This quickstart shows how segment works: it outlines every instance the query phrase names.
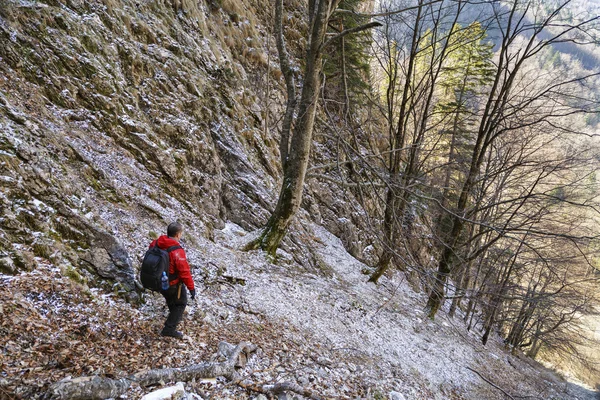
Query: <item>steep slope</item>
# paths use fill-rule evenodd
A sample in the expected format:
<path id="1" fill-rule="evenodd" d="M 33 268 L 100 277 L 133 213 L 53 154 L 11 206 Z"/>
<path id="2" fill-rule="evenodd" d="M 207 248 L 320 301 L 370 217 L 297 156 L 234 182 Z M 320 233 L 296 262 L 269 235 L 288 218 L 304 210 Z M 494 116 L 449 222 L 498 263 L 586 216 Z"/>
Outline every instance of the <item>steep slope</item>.
<path id="1" fill-rule="evenodd" d="M 223 220 L 232 220 L 248 227 L 262 223 L 272 202 L 277 175 L 274 139 L 262 136 L 259 99 L 263 93 L 260 83 L 265 62 L 262 50 L 251 48 L 261 36 L 256 26 L 243 15 L 194 2 L 7 1 L 0 8 L 0 117 L 3 201 L 2 236 L 3 270 L 32 269 L 34 256 L 69 262 L 79 268 L 83 266 L 105 278 L 116 278 L 130 291 L 132 287 L 132 268 L 119 233 L 140 231 L 139 241 L 172 219 L 179 218 L 202 236 L 210 237 Z"/>
<path id="2" fill-rule="evenodd" d="M 259 254 L 235 250 L 267 217 L 277 197 L 279 172 L 276 129 L 264 126 L 267 113 L 276 120 L 281 110 L 283 92 L 267 27 L 269 10 L 262 1 L 160 1 L 0 0 L 0 274 L 0 332 L 7 340 L 1 356 L 0 397 L 30 398 L 40 396 L 50 383 L 69 376 L 98 374 L 120 376 L 148 366 L 182 366 L 211 356 L 219 340 L 255 342 L 262 349 L 246 370 L 257 383 L 292 379 L 327 396 L 380 398 L 394 389 L 408 398 L 501 398 L 502 394 L 464 368 L 470 366 L 488 377 L 498 375 L 510 359 L 516 370 L 499 380 L 509 392 L 564 396 L 555 382 L 546 383 L 538 370 L 505 354 L 495 342 L 492 358 L 471 338 L 461 338 L 448 321 L 426 322 L 418 308 L 424 301 L 398 281 L 385 281 L 379 289 L 366 285 L 359 271 L 365 266 L 344 251 L 345 246 L 357 257 L 368 244 L 354 228 L 351 198 L 343 197 L 331 184 L 311 182 L 300 214 L 276 266 Z M 189 337 L 185 342 L 155 341 L 161 321 L 154 316 L 163 311 L 161 299 L 146 295 L 141 309 L 123 301 L 141 299 L 134 282 L 138 261 L 149 241 L 176 218 L 186 226 L 184 241 L 204 292 L 197 307 L 191 309 L 185 327 Z M 247 398 L 249 393 L 221 381 L 214 391 L 216 398 Z M 291 38 L 302 38 L 301 12 L 294 11 L 285 24 Z M 245 287 L 213 275 L 226 269 L 246 281 Z M 326 161 L 327 150 L 318 146 L 315 157 Z M 533 375 L 531 382 L 519 385 L 525 375 Z M 142 391 L 139 387 L 127 396 L 137 398 Z M 330 232 L 343 239 L 344 247 Z"/>
<path id="3" fill-rule="evenodd" d="M 279 187 L 277 128 L 266 125 L 268 115 L 277 122 L 283 102 L 283 85 L 273 52 L 274 41 L 268 39 L 268 12 L 260 1 L 226 1 L 205 4 L 193 1 L 47 1 L 43 2 L 3 1 L 0 10 L 0 152 L 3 217 L 0 221 L 0 271 L 32 270 L 37 256 L 83 273 L 89 280 L 96 276 L 116 280 L 124 292 L 135 298 L 132 264 L 150 236 L 155 236 L 170 220 L 179 219 L 191 230 L 189 237 L 210 237 L 227 220 L 249 229 L 264 224 L 275 202 Z M 305 204 L 315 219 L 323 220 L 335 233 L 346 235 L 358 254 L 369 243 L 358 243 L 352 230 L 351 207 L 337 200 L 341 196 L 332 185 L 313 183 L 314 190 L 308 188 Z M 299 11 L 291 11 L 287 23 L 287 34 L 298 39 L 304 28 Z M 283 246 L 299 248 L 304 236 L 301 232 Z M 133 242 L 124 242 L 124 233 L 134 234 Z"/>
<path id="4" fill-rule="evenodd" d="M 307 228 L 314 238 L 313 247 L 330 276 L 305 272 L 289 257 L 277 265 L 269 263 L 261 252 L 244 252 L 234 249 L 253 235 L 233 224 L 227 224 L 224 229 L 215 231 L 216 243 L 202 240 L 190 250 L 190 258 L 203 266 L 194 271 L 200 294 L 198 300 L 187 312 L 183 325 L 187 337 L 182 341 L 157 337 L 165 310 L 162 298 L 148 294 L 143 308 L 133 307 L 114 294 L 89 289 L 60 275 L 59 269 L 41 263 L 35 271 L 14 277 L 2 276 L 0 326 L 7 345 L 1 354 L 0 397 L 38 398 L 51 383 L 66 377 L 97 375 L 117 378 L 148 368 L 182 367 L 210 359 L 222 339 L 234 344 L 247 340 L 260 348 L 240 373 L 244 384 L 252 386 L 282 382 L 294 382 L 323 398 L 334 399 L 505 399 L 506 395 L 545 399 L 593 399 L 595 393 L 566 383 L 532 361 L 505 353 L 500 339 L 495 337 L 483 348 L 477 336 L 466 333 L 459 323 L 442 316 L 432 323 L 421 309 L 423 298 L 412 291 L 403 279 L 384 280 L 377 288 L 365 283 L 359 271 L 363 265 L 345 251 L 339 239 L 317 225 Z M 219 379 L 214 383 L 188 383 L 188 390 L 206 398 L 247 399 L 257 394 Z M 126 394 L 126 398 L 137 398 L 153 389 L 134 386 Z"/>

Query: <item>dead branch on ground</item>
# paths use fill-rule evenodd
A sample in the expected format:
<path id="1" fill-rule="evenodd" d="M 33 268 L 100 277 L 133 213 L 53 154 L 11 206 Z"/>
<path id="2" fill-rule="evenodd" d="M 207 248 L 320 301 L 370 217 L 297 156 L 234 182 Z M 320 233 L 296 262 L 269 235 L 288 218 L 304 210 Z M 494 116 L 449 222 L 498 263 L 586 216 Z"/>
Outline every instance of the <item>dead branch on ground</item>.
<path id="1" fill-rule="evenodd" d="M 542 399 L 536 396 L 523 396 L 511 395 L 494 383 L 483 376 L 482 374 L 475 370 L 467 366 L 466 368 L 471 371 L 478 375 L 484 381 L 500 391 L 506 396 L 511 399 L 513 400 L 520 399 L 528 399 L 526 398 L 540 399 Z"/>
<path id="2" fill-rule="evenodd" d="M 277 395 L 288 391 L 293 392 L 300 395 L 310 399 L 317 400 L 321 400 L 321 398 L 319 397 L 310 390 L 302 387 L 294 383 L 288 382 L 284 382 L 273 384 L 249 384 L 241 381 L 236 383 L 237 385 L 247 390 L 267 395 L 268 394 Z"/>
<path id="3" fill-rule="evenodd" d="M 99 376 L 74 378 L 67 378 L 52 385 L 48 392 L 51 398 L 64 400 L 116 398 L 124 394 L 134 382 L 142 386 L 150 386 L 165 382 L 178 381 L 188 382 L 194 379 L 214 378 L 222 376 L 232 380 L 237 380 L 236 367 L 243 367 L 248 355 L 256 350 L 256 346 L 243 342 L 236 346 L 221 341 L 217 355 L 225 360 L 218 362 L 205 362 L 181 368 L 174 368 L 156 369 L 138 372 L 123 378 L 117 379 Z"/>

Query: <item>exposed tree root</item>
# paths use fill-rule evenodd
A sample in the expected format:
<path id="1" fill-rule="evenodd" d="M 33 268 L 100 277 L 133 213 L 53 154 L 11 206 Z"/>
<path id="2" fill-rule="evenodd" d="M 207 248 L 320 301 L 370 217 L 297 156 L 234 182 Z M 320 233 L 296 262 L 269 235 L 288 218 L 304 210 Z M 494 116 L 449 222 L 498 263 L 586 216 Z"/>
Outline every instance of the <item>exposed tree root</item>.
<path id="1" fill-rule="evenodd" d="M 175 368 L 157 369 L 138 372 L 127 377 L 118 379 L 96 376 L 62 380 L 52 385 L 48 392 L 51 398 L 65 400 L 88 399 L 101 399 L 117 397 L 124 394 L 134 382 L 142 386 L 149 386 L 163 382 L 176 381 L 182 381 L 186 382 L 195 379 L 212 378 L 221 376 L 233 380 L 237 378 L 236 367 L 245 363 L 247 355 L 255 351 L 257 346 L 242 342 L 235 347 L 222 342 L 219 346 L 219 353 L 226 359 L 221 362 L 206 362 L 181 368 Z"/>
<path id="2" fill-rule="evenodd" d="M 311 391 L 291 382 L 283 382 L 275 384 L 269 385 L 265 384 L 265 385 L 248 384 L 241 381 L 236 383 L 237 385 L 247 390 L 259 393 L 277 395 L 287 391 L 293 392 L 297 394 L 301 395 L 307 398 L 315 400 L 323 400 Z"/>

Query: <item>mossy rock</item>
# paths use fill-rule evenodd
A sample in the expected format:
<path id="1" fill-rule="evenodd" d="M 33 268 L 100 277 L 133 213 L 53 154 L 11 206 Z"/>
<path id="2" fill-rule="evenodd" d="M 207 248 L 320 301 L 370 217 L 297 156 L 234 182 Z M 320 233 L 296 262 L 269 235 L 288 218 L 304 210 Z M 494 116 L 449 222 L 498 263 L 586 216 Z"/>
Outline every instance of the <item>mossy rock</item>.
<path id="1" fill-rule="evenodd" d="M 3 257 L 1 258 L 0 259 L 0 272 L 6 274 L 12 275 L 17 274 L 18 270 L 12 258 L 8 257 Z"/>
<path id="2" fill-rule="evenodd" d="M 12 257 L 14 264 L 19 270 L 24 271 L 32 271 L 37 266 L 37 262 L 35 261 L 34 254 L 29 251 L 24 251 L 20 252 L 15 252 Z"/>
<path id="3" fill-rule="evenodd" d="M 328 264 L 324 261 L 322 259 L 317 253 L 313 252 L 311 252 L 313 256 L 314 265 L 317 270 L 321 272 L 324 276 L 331 278 L 335 275 L 335 270 Z"/>
<path id="4" fill-rule="evenodd" d="M 78 284 L 87 285 L 87 279 L 78 272 L 77 269 L 70 264 L 66 265 L 61 267 L 61 268 L 63 275 L 67 277 Z"/>
<path id="5" fill-rule="evenodd" d="M 81 42 L 84 48 L 89 52 L 93 54 L 95 54 L 99 52 L 100 51 L 100 47 L 96 41 L 93 37 L 87 34 L 84 34 L 80 39 Z"/>
<path id="6" fill-rule="evenodd" d="M 86 239 L 86 236 L 80 231 L 72 227 L 65 218 L 58 218 L 55 222 L 54 226 L 58 234 L 62 239 L 70 242 L 75 243 L 81 248 L 85 249 L 89 248 L 89 244 Z"/>
<path id="7" fill-rule="evenodd" d="M 48 230 L 48 225 L 44 222 L 44 218 L 39 216 L 39 215 L 28 210 L 19 213 L 16 219 L 18 221 L 26 228 L 33 231 L 38 231 L 44 232 Z"/>
<path id="8" fill-rule="evenodd" d="M 48 243 L 40 242 L 35 242 L 32 247 L 33 253 L 35 256 L 40 257 L 49 261 L 53 253 L 53 249 Z"/>

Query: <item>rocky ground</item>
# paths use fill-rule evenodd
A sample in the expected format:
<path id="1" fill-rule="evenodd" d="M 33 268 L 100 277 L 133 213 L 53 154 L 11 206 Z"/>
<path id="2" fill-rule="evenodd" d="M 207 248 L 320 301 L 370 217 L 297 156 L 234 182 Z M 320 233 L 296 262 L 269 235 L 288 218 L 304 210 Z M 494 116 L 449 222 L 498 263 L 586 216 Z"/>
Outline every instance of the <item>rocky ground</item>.
<path id="1" fill-rule="evenodd" d="M 424 295 L 414 292 L 400 274 L 383 278 L 378 286 L 365 283 L 364 266 L 344 250 L 366 259 L 372 244 L 358 222 L 361 210 L 352 209 L 351 194 L 315 180 L 308 182 L 305 200 L 276 264 L 260 253 L 237 250 L 253 236 L 247 230 L 265 223 L 277 196 L 279 178 L 277 134 L 272 117 L 281 114 L 285 88 L 277 72 L 274 42 L 268 33 L 269 9 L 263 1 L 160 1 L 0 0 L 0 313 L 0 399 L 42 399 L 51 384 L 65 378 L 85 376 L 122 377 L 144 369 L 188 366 L 213 358 L 219 342 L 250 342 L 259 347 L 240 374 L 246 386 L 292 382 L 324 398 L 413 399 L 593 398 L 595 393 L 569 384 L 533 362 L 507 354 L 496 337 L 484 349 L 476 332 L 467 333 L 459 317 L 451 321 L 442 312 L 433 323 L 423 313 Z M 186 226 L 185 243 L 198 287 L 198 301 L 189 307 L 183 326 L 186 336 L 182 342 L 158 336 L 166 311 L 161 296 L 147 293 L 141 307 L 125 302 L 124 295 L 132 296 L 134 270 L 148 242 L 176 218 Z M 215 399 L 251 398 L 260 394 L 220 378 L 215 381 L 186 383 L 188 392 Z M 286 34 L 299 39 L 306 29 L 299 3 L 291 1 Z M 314 158 L 323 164 L 330 163 L 326 146 L 316 145 Z M 124 397 L 134 399 L 157 388 L 132 387 Z M 289 50 L 301 53 L 301 46 Z"/>
<path id="2" fill-rule="evenodd" d="M 468 333 L 459 319 L 450 320 L 443 313 L 434 321 L 429 321 L 421 310 L 423 296 L 412 291 L 400 275 L 384 279 L 378 287 L 368 284 L 360 271 L 363 266 L 345 251 L 339 239 L 317 225 L 310 226 L 314 242 L 314 252 L 321 261 L 321 270 L 306 270 L 282 252 L 277 264 L 270 263 L 261 252 L 243 253 L 236 248 L 253 236 L 236 225 L 229 224 L 217 233 L 215 242 L 200 243 L 189 251 L 199 294 L 197 301 L 189 307 L 182 327 L 186 334 L 184 340 L 165 339 L 158 336 L 166 310 L 159 295 L 146 294 L 142 307 L 132 306 L 113 293 L 89 288 L 54 265 L 42 263 L 33 271 L 14 276 L 0 275 L 0 331 L 5 342 L 0 357 L 0 398 L 13 399 L 43 398 L 50 384 L 68 377 L 90 376 L 121 377 L 141 370 L 192 365 L 212 359 L 221 340 L 231 343 L 249 342 L 259 347 L 240 374 L 246 387 L 287 382 L 296 384 L 323 398 L 340 399 L 494 399 L 517 398 L 548 399 L 593 399 L 596 393 L 569 383 L 532 361 L 507 353 L 496 338 L 483 348 L 475 333 Z M 215 380 L 187 382 L 187 391 L 206 399 L 247 399 L 261 395 L 222 378 Z M 134 386 L 122 397 L 134 399 L 156 389 Z M 301 396 L 290 392 L 288 398 Z"/>

